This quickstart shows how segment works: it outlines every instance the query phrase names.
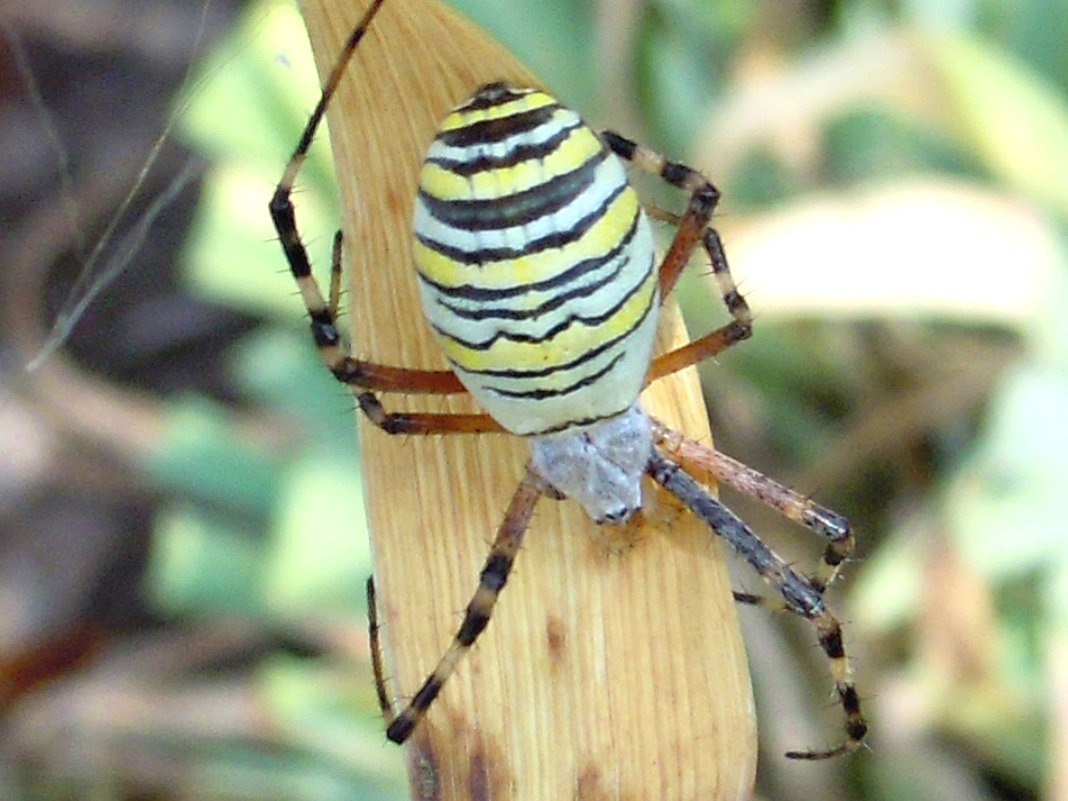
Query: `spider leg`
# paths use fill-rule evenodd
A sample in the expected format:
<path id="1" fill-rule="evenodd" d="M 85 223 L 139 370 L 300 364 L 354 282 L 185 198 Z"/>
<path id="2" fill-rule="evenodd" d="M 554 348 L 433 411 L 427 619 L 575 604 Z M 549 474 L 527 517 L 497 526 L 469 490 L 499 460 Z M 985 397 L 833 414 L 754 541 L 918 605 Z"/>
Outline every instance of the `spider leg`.
<path id="1" fill-rule="evenodd" d="M 654 480 L 688 507 L 717 535 L 728 541 L 737 551 L 782 597 L 786 608 L 807 619 L 815 629 L 819 644 L 828 660 L 837 695 L 844 711 L 846 740 L 833 748 L 816 751 L 791 751 L 786 753 L 787 758 L 812 760 L 825 759 L 859 749 L 863 744 L 867 729 L 845 651 L 840 624 L 824 603 L 821 593 L 804 577 L 794 571 L 777 555 L 737 516 L 709 494 L 705 488 L 677 464 L 654 450 L 646 470 Z"/>
<path id="2" fill-rule="evenodd" d="M 340 302 L 342 290 L 343 264 L 343 232 L 340 228 L 335 234 L 332 245 L 331 258 L 331 269 L 327 311 L 331 319 L 337 320 L 340 313 Z"/>
<path id="3" fill-rule="evenodd" d="M 329 292 L 326 298 L 312 272 L 309 257 L 298 230 L 292 196 L 293 188 L 312 141 L 351 57 L 383 0 L 375 0 L 368 8 L 359 24 L 353 31 L 326 82 L 319 100 L 275 190 L 269 205 L 272 220 L 308 314 L 313 338 L 327 367 L 340 382 L 359 389 L 389 392 L 447 394 L 465 392 L 464 388 L 452 371 L 398 368 L 355 359 L 349 354 L 338 329 L 337 320 L 341 291 L 342 249 L 340 232 L 335 236 Z M 386 430 L 406 431 L 417 430 L 421 433 L 485 430 L 486 423 L 472 424 L 470 414 L 454 424 L 440 420 L 448 415 L 437 415 L 415 424 L 399 425 L 388 415 L 384 415 L 387 425 L 379 421 L 383 418 L 371 418 Z M 360 407 L 382 410 L 379 402 L 366 402 L 361 394 Z"/>
<path id="4" fill-rule="evenodd" d="M 356 397 L 361 410 L 369 420 L 387 434 L 413 434 L 418 435 L 464 433 L 491 433 L 500 432 L 504 430 L 490 415 L 482 413 L 471 414 L 416 412 L 386 412 L 377 397 L 372 392 L 360 392 Z"/>
<path id="5" fill-rule="evenodd" d="M 518 486 L 499 527 L 480 575 L 479 585 L 466 609 L 463 620 L 450 646 L 407 706 L 396 714 L 382 687 L 379 692 L 387 725 L 387 738 L 400 745 L 408 738 L 461 660 L 487 625 L 498 597 L 507 580 L 513 563 L 530 523 L 535 505 L 540 497 L 551 492 L 547 482 L 528 467 L 526 474 Z M 377 640 L 377 622 L 372 626 L 373 642 Z M 381 663 L 376 669 L 376 679 L 381 677 Z"/>
<path id="6" fill-rule="evenodd" d="M 433 394 L 451 394 L 467 392 L 452 370 L 424 370 L 389 366 L 353 359 L 345 348 L 337 326 L 337 319 L 340 306 L 342 267 L 342 231 L 337 231 L 333 241 L 329 297 L 324 304 L 318 284 L 309 272 L 306 283 L 294 272 L 312 320 L 312 332 L 325 364 L 337 380 L 351 387 L 386 392 Z"/>
<path id="7" fill-rule="evenodd" d="M 466 391 L 452 371 L 430 371 L 386 366 L 352 359 L 339 347 L 343 363 L 332 366 L 328 354 L 324 352 L 324 359 L 337 379 L 353 387 L 395 392 L 447 394 Z M 488 414 L 466 414 L 413 412 L 391 413 L 386 411 L 375 393 L 366 391 L 356 393 L 357 401 L 365 416 L 387 434 L 416 434 L 479 433 L 498 432 L 504 430 Z M 327 309 L 331 320 L 335 320 L 340 303 L 342 264 L 342 232 L 338 231 L 334 238 L 330 291 Z"/>
<path id="8" fill-rule="evenodd" d="M 367 579 L 366 588 L 369 644 L 375 688 L 380 709 L 385 719 L 392 720 L 395 715 L 386 685 L 385 675 L 379 630 L 380 626 L 377 608 L 376 594 L 373 575 Z"/>
<path id="9" fill-rule="evenodd" d="M 752 315 L 731 274 L 720 237 L 711 224 L 711 219 L 720 197 L 718 189 L 700 172 L 682 163 L 670 161 L 660 154 L 611 131 L 603 131 L 602 136 L 610 149 L 623 159 L 648 173 L 658 176 L 670 184 L 690 193 L 687 209 L 680 217 L 656 208 L 652 215 L 676 224 L 676 234 L 658 269 L 661 297 L 665 298 L 675 285 L 698 245 L 702 246 L 706 252 L 723 301 L 732 318 L 731 322 L 688 344 L 655 359 L 646 379 L 646 383 L 715 355 L 728 347 L 752 335 Z"/>
<path id="10" fill-rule="evenodd" d="M 654 442 L 677 461 L 712 475 L 719 481 L 746 495 L 766 504 L 790 520 L 806 528 L 827 540 L 826 548 L 814 573 L 808 577 L 809 583 L 821 594 L 835 580 L 842 565 L 851 555 L 855 547 L 855 538 L 848 520 L 842 516 L 722 453 L 664 425 L 660 420 L 652 419 Z"/>
<path id="11" fill-rule="evenodd" d="M 465 391 L 453 371 L 427 371 L 393 367 L 358 361 L 349 357 L 338 344 L 341 363 L 331 363 L 331 355 L 322 350 L 324 359 L 337 379 L 353 387 L 368 388 L 382 391 L 436 393 L 444 394 Z M 386 411 L 373 391 L 356 392 L 357 401 L 365 416 L 387 434 L 429 434 L 498 432 L 503 430 L 488 414 L 465 414 L 413 412 L 391 413 Z M 335 320 L 340 303 L 341 249 L 342 235 L 339 230 L 334 241 L 329 300 L 326 307 L 331 320 Z"/>
<path id="12" fill-rule="evenodd" d="M 307 252 L 297 229 L 291 194 L 297 172 L 294 168 L 303 162 L 307 146 L 302 138 L 302 149 L 298 148 L 271 200 L 270 211 L 289 264 L 309 316 L 313 338 L 327 367 L 338 381 L 350 386 L 388 392 L 446 394 L 465 392 L 464 388 L 452 371 L 422 370 L 392 367 L 355 359 L 349 355 L 337 326 L 341 281 L 341 232 L 334 239 L 329 299 L 325 298 L 319 285 L 312 273 Z M 318 122 L 319 117 L 313 117 L 309 127 Z"/>
<path id="13" fill-rule="evenodd" d="M 326 364 L 337 377 L 347 383 L 359 383 L 359 364 L 349 364 L 336 325 L 337 301 L 340 290 L 341 236 L 334 240 L 334 260 L 331 278 L 331 299 L 328 303 L 312 273 L 309 257 L 298 230 L 292 196 L 294 185 L 305 160 L 312 141 L 351 57 L 383 0 L 375 0 L 351 34 L 322 91 L 321 96 L 283 173 L 269 204 L 269 210 L 292 274 L 297 283 L 306 308 L 310 316 L 313 336 Z"/>

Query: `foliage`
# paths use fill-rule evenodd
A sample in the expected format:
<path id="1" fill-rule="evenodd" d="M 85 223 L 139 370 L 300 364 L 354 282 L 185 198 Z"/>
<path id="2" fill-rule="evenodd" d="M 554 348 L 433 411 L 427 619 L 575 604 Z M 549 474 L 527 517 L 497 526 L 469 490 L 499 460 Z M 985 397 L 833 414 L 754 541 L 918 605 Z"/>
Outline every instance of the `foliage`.
<path id="1" fill-rule="evenodd" d="M 1060 513 L 1059 482 L 1068 471 L 1068 344 L 1061 312 L 1068 300 L 1064 235 L 1068 214 L 1068 64 L 1062 43 L 1066 10 L 1033 0 L 1006 6 L 988 1 L 800 3 L 664 0 L 635 3 L 458 1 L 592 119 L 615 125 L 705 169 L 725 191 L 718 222 L 736 273 L 758 314 L 756 338 L 705 371 L 717 437 L 733 454 L 820 496 L 855 519 L 864 560 L 851 566 L 845 618 L 873 728 L 873 752 L 798 780 L 797 769 L 769 752 L 760 773 L 767 798 L 1031 798 L 1068 776 L 1053 743 L 1068 736 L 1068 711 L 1051 703 L 1053 668 L 1068 651 L 1068 533 Z M 358 591 L 369 568 L 348 399 L 318 365 L 266 214 L 266 203 L 315 97 L 316 82 L 294 9 L 264 1 L 249 7 L 244 24 L 204 66 L 184 118 L 184 136 L 215 161 L 184 258 L 191 290 L 269 321 L 232 348 L 232 377 L 244 401 L 286 421 L 285 437 L 250 440 L 217 405 L 197 396 L 173 398 L 167 438 L 144 468 L 169 499 L 158 515 L 146 583 L 156 608 L 172 618 L 195 622 L 242 615 L 288 630 L 325 618 L 359 630 L 364 612 Z M 379 725 L 363 664 L 340 664 L 277 654 L 254 670 L 253 689 L 269 714 L 278 750 L 231 743 L 205 756 L 200 798 L 224 798 L 226 787 L 242 786 L 248 798 L 402 797 L 399 761 L 384 767 Z M 299 183 L 302 228 L 316 264 L 325 265 L 339 214 L 328 156 L 322 147 Z M 690 276 L 685 311 L 694 330 L 705 330 L 722 310 L 704 278 Z M 810 726 L 803 701 L 797 709 L 762 709 L 769 730 L 777 718 Z M 754 663 L 759 688 L 788 674 L 784 667 Z M 808 670 L 804 685 L 822 685 L 819 670 Z M 747 519 L 775 528 L 757 509 Z"/>

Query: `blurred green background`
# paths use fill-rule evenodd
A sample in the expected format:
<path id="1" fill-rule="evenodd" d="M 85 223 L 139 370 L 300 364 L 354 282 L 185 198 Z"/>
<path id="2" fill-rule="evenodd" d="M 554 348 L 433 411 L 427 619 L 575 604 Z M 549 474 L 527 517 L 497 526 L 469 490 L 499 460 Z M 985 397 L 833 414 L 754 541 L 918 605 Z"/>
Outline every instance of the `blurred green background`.
<path id="1" fill-rule="evenodd" d="M 836 740 L 839 722 L 825 666 L 806 626 L 742 609 L 761 722 L 758 797 L 766 799 L 1068 799 L 1068 531 L 1059 500 L 1068 467 L 1068 292 L 1065 224 L 1068 219 L 1068 4 L 1029 1 L 841 2 L 702 0 L 458 2 L 597 126 L 611 126 L 705 171 L 724 193 L 716 219 L 734 271 L 756 314 L 755 338 L 701 369 L 718 447 L 851 517 L 860 551 L 829 598 L 842 619 L 872 731 L 869 751 L 829 763 L 792 765 L 782 751 Z M 0 592 L 25 624 L 0 628 L 0 667 L 8 687 L 0 791 L 2 798 L 318 799 L 406 797 L 400 756 L 384 744 L 367 664 L 362 587 L 369 568 L 351 398 L 321 369 L 267 216 L 266 203 L 317 95 L 297 11 L 269 0 L 235 10 L 169 102 L 178 162 L 202 159 L 195 192 L 164 216 L 188 218 L 188 232 L 145 239 L 171 255 L 166 281 L 150 279 L 138 255 L 122 273 L 129 295 L 104 279 L 123 253 L 93 259 L 90 246 L 104 225 L 81 223 L 86 242 L 30 259 L 18 249 L 35 230 L 20 217 L 5 247 L 42 273 L 3 290 L 48 323 L 80 286 L 55 275 L 88 276 L 100 289 L 67 346 L 32 377 L 18 373 L 42 335 L 8 321 L 4 441 L 12 445 L 4 491 Z M 328 156 L 322 147 L 299 180 L 298 213 L 315 262 L 326 268 L 330 238 L 340 219 Z M 725 491 L 723 497 L 793 562 L 811 565 L 821 545 L 768 512 Z M 706 270 L 696 267 L 679 291 L 693 333 L 716 326 L 724 314 Z M 82 196 L 77 153 L 49 211 Z M 161 283 L 196 305 L 144 302 L 145 287 Z M 94 539 L 80 529 L 102 495 L 112 504 Z M 65 111 L 42 76 L 38 95 L 61 131 Z M 46 540 L 47 515 L 65 491 L 78 497 Z M 33 65 L 36 29 L 19 17 Z M 755 579 L 739 564 L 737 587 L 757 590 Z M 204 21 L 205 5 L 188 3 L 191 18 Z M 650 186 L 659 204 L 683 202 Z M 56 171 L 55 147 L 41 157 Z M 178 378 L 161 365 L 186 364 Z"/>

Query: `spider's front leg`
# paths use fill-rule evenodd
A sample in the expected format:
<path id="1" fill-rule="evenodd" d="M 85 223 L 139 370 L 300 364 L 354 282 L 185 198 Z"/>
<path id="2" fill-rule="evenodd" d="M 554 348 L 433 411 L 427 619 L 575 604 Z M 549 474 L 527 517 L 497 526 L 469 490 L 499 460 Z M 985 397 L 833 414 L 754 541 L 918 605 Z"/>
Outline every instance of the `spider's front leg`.
<path id="1" fill-rule="evenodd" d="M 838 698 L 844 712 L 846 740 L 837 746 L 823 750 L 789 751 L 786 756 L 793 759 L 814 760 L 825 759 L 857 750 L 863 746 L 867 728 L 844 647 L 840 623 L 827 607 L 820 592 L 808 579 L 794 571 L 776 554 L 735 514 L 712 496 L 703 486 L 676 463 L 654 450 L 647 468 L 648 475 L 683 503 L 717 535 L 729 542 L 735 549 L 781 596 L 786 609 L 806 619 L 813 625 L 821 648 L 828 659 Z"/>
<path id="2" fill-rule="evenodd" d="M 855 538 L 848 519 L 734 459 L 673 429 L 656 419 L 651 419 L 654 442 L 675 460 L 699 471 L 714 476 L 716 480 L 773 508 L 785 517 L 827 540 L 825 551 L 814 573 L 808 576 L 809 583 L 821 594 L 835 580 L 842 566 L 851 556 L 855 547 Z M 741 596 L 736 593 L 736 600 L 747 603 L 764 603 L 759 596 Z"/>
<path id="3" fill-rule="evenodd" d="M 405 742 L 436 698 L 458 664 L 488 624 L 498 597 L 506 582 L 531 520 L 536 503 L 542 495 L 559 497 L 545 479 L 529 468 L 518 486 L 499 527 L 480 575 L 479 586 L 466 608 L 463 620 L 449 648 L 404 709 L 397 713 L 386 688 L 379 636 L 379 627 L 373 580 L 368 581 L 369 638 L 371 645 L 373 667 L 378 698 L 387 726 L 387 738 L 398 745 Z"/>

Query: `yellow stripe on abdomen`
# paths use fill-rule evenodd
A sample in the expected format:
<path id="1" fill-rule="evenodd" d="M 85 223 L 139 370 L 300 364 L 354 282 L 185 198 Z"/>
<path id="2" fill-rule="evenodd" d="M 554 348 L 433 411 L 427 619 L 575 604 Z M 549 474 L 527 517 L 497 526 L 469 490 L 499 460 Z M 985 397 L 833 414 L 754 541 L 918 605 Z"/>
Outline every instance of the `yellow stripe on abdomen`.
<path id="1" fill-rule="evenodd" d="M 424 310 L 459 378 L 500 425 L 520 435 L 560 430 L 618 414 L 630 407 L 639 394 L 651 355 L 659 299 L 651 230 L 621 162 L 579 117 L 542 92 L 514 90 L 498 84 L 486 86 L 450 115 L 428 152 L 415 209 L 416 259 Z"/>

